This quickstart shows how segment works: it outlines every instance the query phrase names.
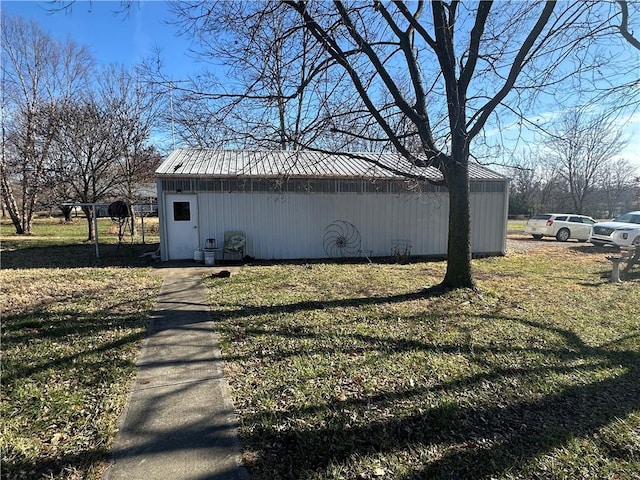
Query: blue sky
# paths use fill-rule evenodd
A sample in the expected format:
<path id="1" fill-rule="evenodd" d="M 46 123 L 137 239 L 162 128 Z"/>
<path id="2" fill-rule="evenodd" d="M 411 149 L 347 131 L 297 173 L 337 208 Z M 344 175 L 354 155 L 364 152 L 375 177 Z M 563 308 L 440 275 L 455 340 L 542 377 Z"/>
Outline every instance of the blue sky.
<path id="1" fill-rule="evenodd" d="M 187 76 L 197 70 L 198 66 L 188 54 L 189 40 L 176 35 L 176 27 L 165 23 L 172 18 L 166 1 L 145 1 L 135 2 L 128 15 L 113 13 L 120 8 L 120 1 L 87 1 L 77 0 L 70 9 L 53 13 L 47 12 L 53 5 L 45 1 L 11 1 L 2 0 L 1 7 L 4 14 L 19 15 L 28 20 L 33 20 L 54 38 L 62 40 L 69 38 L 79 44 L 88 46 L 99 63 L 122 63 L 129 66 L 135 64 L 152 55 L 156 47 L 161 49 L 165 70 L 175 78 Z"/>
<path id="2" fill-rule="evenodd" d="M 4 14 L 18 15 L 37 23 L 54 38 L 63 40 L 69 37 L 79 44 L 86 45 L 90 48 L 98 63 L 105 64 L 115 62 L 131 66 L 152 55 L 156 48 L 160 48 L 164 73 L 176 80 L 198 72 L 201 66 L 189 55 L 190 40 L 177 35 L 177 27 L 166 23 L 173 18 L 167 1 L 141 0 L 134 2 L 128 14 L 114 14 L 121 6 L 119 1 L 90 1 L 76 0 L 69 10 L 52 13 L 46 10 L 52 7 L 52 2 L 42 1 L 23 1 L 1 0 L 0 6 Z M 631 116 L 623 119 L 625 133 L 629 139 L 629 143 L 622 156 L 640 167 L 640 112 L 636 112 Z"/>

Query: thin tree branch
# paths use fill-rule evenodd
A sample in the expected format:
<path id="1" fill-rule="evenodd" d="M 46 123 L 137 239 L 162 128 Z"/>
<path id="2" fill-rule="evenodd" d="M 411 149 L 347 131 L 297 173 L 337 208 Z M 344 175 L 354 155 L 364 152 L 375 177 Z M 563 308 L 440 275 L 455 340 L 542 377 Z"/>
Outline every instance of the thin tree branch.
<path id="1" fill-rule="evenodd" d="M 502 87 L 490 101 L 478 110 L 477 114 L 477 118 L 468 133 L 470 139 L 476 136 L 482 129 L 491 114 L 512 89 L 527 60 L 528 54 L 533 47 L 536 41 L 549 21 L 556 5 L 556 1 L 548 1 L 545 5 L 536 23 L 525 39 L 514 60 L 505 83 Z"/>

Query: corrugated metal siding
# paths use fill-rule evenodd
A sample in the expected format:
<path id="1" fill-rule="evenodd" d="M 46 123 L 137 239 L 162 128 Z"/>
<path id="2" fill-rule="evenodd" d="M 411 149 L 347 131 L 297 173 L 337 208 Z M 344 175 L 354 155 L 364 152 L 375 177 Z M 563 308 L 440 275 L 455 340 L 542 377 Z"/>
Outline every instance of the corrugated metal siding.
<path id="1" fill-rule="evenodd" d="M 503 253 L 506 251 L 506 224 L 505 213 L 507 208 L 508 196 L 504 193 L 472 193 L 470 198 L 471 206 L 472 230 L 472 251 L 476 253 L 492 254 Z"/>
<path id="2" fill-rule="evenodd" d="M 247 240 L 247 254 L 259 259 L 281 259 L 326 258 L 323 242 L 325 229 L 336 220 L 344 220 L 354 225 L 360 233 L 362 251 L 371 251 L 374 256 L 390 256 L 395 240 L 405 240 L 411 243 L 411 255 L 445 255 L 447 250 L 448 198 L 446 194 L 398 195 L 316 194 L 312 195 L 219 193 L 199 194 L 199 206 L 201 245 L 208 238 L 224 239 L 224 231 L 237 230 L 245 232 Z M 504 202 L 502 194 L 473 194 L 472 199 L 473 251 L 477 253 L 500 253 L 503 249 L 502 242 Z"/>

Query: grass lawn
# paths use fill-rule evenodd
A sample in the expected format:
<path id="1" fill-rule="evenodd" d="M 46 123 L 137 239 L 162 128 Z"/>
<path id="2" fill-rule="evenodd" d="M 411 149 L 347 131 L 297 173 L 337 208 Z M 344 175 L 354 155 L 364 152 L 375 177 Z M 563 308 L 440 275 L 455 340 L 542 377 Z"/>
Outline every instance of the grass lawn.
<path id="1" fill-rule="evenodd" d="M 525 224 L 526 224 L 526 220 L 509 220 L 507 226 L 508 233 L 520 233 L 524 232 Z"/>
<path id="2" fill-rule="evenodd" d="M 400 265 L 348 265 L 326 264 L 251 267 L 228 279 L 207 279 L 214 316 L 219 322 L 227 373 L 239 415 L 245 462 L 254 479 L 535 479 L 640 479 L 640 277 L 621 284 L 606 283 L 611 267 L 604 253 L 587 244 L 527 241 L 537 249 L 473 262 L 482 295 L 465 290 L 432 297 L 420 289 L 440 282 L 446 265 L 441 262 Z"/>
<path id="3" fill-rule="evenodd" d="M 16 237 L 4 222 L 2 228 L 2 267 L 0 271 L 2 326 L 2 386 L 0 397 L 2 479 L 96 479 L 101 477 L 116 430 L 116 421 L 126 403 L 140 342 L 145 336 L 148 314 L 155 301 L 160 281 L 150 270 L 148 257 L 140 257 L 138 253 L 155 249 L 158 245 L 109 245 L 104 248 L 100 259 L 96 259 L 94 246 L 81 244 L 86 231 L 73 225 L 63 225 L 47 219 L 38 221 L 32 237 Z"/>
<path id="4" fill-rule="evenodd" d="M 88 224 L 84 217 L 72 218 L 72 222 L 64 223 L 61 217 L 38 217 L 33 222 L 32 235 L 15 235 L 15 229 L 10 220 L 3 218 L 0 224 L 0 235 L 3 251 L 9 251 L 20 248 L 87 244 Z M 98 236 L 100 244 L 114 245 L 118 243 L 118 226 L 109 218 L 99 218 L 98 223 Z M 152 217 L 144 219 L 145 243 L 159 243 L 158 217 Z M 142 243 L 142 219 L 136 218 L 136 230 L 132 239 L 130 231 L 123 236 L 122 243 L 126 245 Z M 91 251 L 95 254 L 95 248 Z M 89 245 L 93 246 L 93 241 Z"/>

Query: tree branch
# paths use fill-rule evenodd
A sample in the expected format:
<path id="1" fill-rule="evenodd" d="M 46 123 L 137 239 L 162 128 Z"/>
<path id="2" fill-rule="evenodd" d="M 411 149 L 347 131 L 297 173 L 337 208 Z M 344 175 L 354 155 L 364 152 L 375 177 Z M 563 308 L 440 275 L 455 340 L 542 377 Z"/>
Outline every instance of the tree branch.
<path id="1" fill-rule="evenodd" d="M 484 1 L 479 3 L 475 23 L 470 35 L 469 52 L 468 59 L 461 72 L 459 80 L 460 90 L 465 94 L 473 76 L 479 55 L 479 46 L 486 22 L 493 3 L 489 1 Z"/>
<path id="2" fill-rule="evenodd" d="M 475 122 L 469 131 L 469 139 L 474 138 L 482 129 L 491 114 L 512 89 L 518 77 L 527 61 L 527 55 L 533 47 L 537 39 L 549 21 L 556 5 L 556 1 L 548 1 L 545 5 L 536 23 L 525 39 L 514 60 L 505 83 L 492 99 L 479 109 L 475 118 L 477 118 Z"/>
<path id="3" fill-rule="evenodd" d="M 401 48 L 404 54 L 409 71 L 415 95 L 415 108 L 418 118 L 413 121 L 420 133 L 420 137 L 426 144 L 424 148 L 433 151 L 437 151 L 433 137 L 426 105 L 426 96 L 416 58 L 413 52 L 411 41 L 411 37 L 415 29 L 410 25 L 408 30 L 404 32 L 400 29 L 382 3 L 376 3 L 377 8 L 399 39 Z"/>
<path id="4" fill-rule="evenodd" d="M 627 41 L 636 49 L 640 50 L 640 40 L 635 38 L 632 33 L 628 29 L 628 18 L 629 14 L 627 1 L 618 0 L 618 5 L 619 3 L 621 9 L 622 15 L 621 23 L 619 27 L 620 32 Z"/>
<path id="5" fill-rule="evenodd" d="M 288 0 L 283 0 L 283 3 L 294 9 L 303 19 L 306 27 L 312 34 L 324 47 L 327 52 L 339 65 L 343 67 L 351 79 L 355 88 L 368 110 L 388 136 L 391 141 L 400 154 L 416 165 L 423 164 L 423 160 L 419 159 L 414 155 L 395 137 L 395 133 L 391 127 L 379 111 L 369 96 L 365 87 L 358 73 L 349 62 L 342 49 L 337 43 L 315 20 L 308 12 L 306 8 L 306 2 L 302 1 Z"/>

